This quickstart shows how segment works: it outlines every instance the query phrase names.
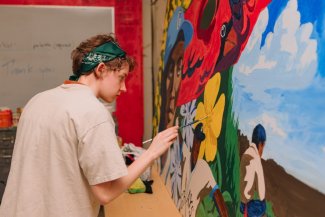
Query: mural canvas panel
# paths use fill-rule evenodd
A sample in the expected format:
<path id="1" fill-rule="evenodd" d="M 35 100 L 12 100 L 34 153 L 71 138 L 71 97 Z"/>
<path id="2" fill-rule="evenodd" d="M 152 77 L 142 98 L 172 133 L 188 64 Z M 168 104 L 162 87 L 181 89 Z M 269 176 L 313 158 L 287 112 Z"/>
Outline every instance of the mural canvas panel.
<path id="1" fill-rule="evenodd" d="M 161 49 L 161 59 L 155 94 L 154 134 L 172 125 L 187 126 L 180 129 L 178 138 L 166 154 L 161 157 L 159 167 L 161 176 L 182 216 L 321 216 L 324 211 L 325 194 L 325 170 L 325 144 L 324 97 L 325 83 L 322 59 L 324 52 L 324 8 L 321 0 L 313 0 L 313 7 L 301 0 L 247 0 L 203 0 L 181 1 L 169 0 L 167 4 L 163 42 Z"/>

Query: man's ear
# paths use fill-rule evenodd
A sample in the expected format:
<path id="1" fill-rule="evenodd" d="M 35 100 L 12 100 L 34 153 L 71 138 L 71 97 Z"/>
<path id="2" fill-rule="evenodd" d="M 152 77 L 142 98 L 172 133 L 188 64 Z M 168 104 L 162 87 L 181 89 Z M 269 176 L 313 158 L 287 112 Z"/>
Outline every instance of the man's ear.
<path id="1" fill-rule="evenodd" d="M 98 64 L 96 68 L 95 66 L 95 73 L 94 71 L 96 78 L 102 78 L 103 74 L 105 71 L 106 66 L 105 64 L 101 62 L 101 63 Z"/>

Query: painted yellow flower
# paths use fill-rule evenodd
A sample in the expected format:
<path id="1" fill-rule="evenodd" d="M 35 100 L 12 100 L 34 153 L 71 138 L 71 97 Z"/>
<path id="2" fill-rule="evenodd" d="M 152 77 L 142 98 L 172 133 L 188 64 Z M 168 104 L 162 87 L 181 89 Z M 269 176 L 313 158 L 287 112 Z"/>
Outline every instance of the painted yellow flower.
<path id="1" fill-rule="evenodd" d="M 207 162 L 213 161 L 216 155 L 217 151 L 217 140 L 220 134 L 221 129 L 222 125 L 222 119 L 224 111 L 225 105 L 225 97 L 224 93 L 220 94 L 219 98 L 217 99 L 220 87 L 221 78 L 220 73 L 216 73 L 207 83 L 205 87 L 204 93 L 204 97 L 203 102 L 198 103 L 195 120 L 197 120 L 208 117 L 200 121 L 203 125 L 202 130 L 205 135 L 205 139 L 201 143 L 199 152 L 198 159 L 202 159 L 204 155 Z"/>

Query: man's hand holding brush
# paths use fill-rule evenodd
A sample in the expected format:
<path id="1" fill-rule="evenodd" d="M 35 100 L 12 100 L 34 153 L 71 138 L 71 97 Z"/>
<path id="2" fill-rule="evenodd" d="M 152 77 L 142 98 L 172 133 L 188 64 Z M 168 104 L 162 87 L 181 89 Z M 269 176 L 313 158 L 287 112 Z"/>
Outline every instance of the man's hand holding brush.
<path id="1" fill-rule="evenodd" d="M 152 155 L 153 159 L 154 160 L 164 153 L 173 143 L 177 137 L 178 135 L 178 131 L 179 127 L 178 126 L 174 126 L 174 127 L 167 128 L 166 130 L 160 132 L 153 138 L 152 142 L 147 151 L 149 153 Z"/>

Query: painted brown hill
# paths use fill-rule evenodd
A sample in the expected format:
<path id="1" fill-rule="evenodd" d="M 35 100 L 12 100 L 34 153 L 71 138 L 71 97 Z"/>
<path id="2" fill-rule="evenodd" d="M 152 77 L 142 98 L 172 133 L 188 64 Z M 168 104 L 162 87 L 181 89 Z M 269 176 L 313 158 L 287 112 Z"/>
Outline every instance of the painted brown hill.
<path id="1" fill-rule="evenodd" d="M 272 203 L 273 207 L 273 211 L 276 217 L 321 217 L 325 216 L 325 195 L 307 185 L 299 180 L 293 176 L 287 173 L 283 167 L 279 165 L 272 159 L 264 160 L 263 158 L 262 163 L 264 171 L 266 190 L 266 200 Z M 239 138 L 240 157 L 249 144 L 247 137 L 239 132 Z"/>

